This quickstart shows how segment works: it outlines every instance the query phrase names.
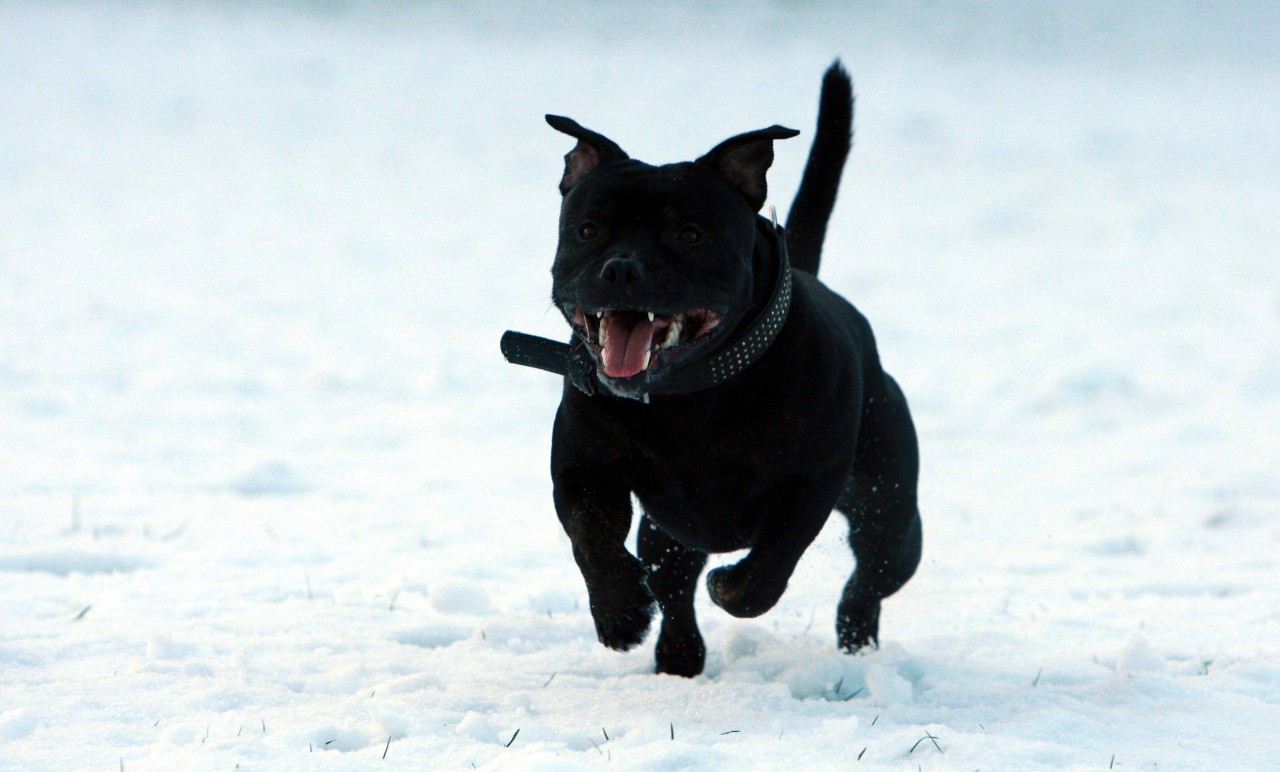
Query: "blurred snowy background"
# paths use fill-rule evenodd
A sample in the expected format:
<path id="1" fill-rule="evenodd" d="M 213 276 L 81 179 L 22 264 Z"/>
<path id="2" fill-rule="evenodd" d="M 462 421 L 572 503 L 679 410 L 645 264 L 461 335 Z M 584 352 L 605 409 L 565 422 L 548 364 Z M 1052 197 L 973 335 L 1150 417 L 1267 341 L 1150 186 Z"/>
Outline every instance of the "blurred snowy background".
<path id="1" fill-rule="evenodd" d="M 1260 768 L 1280 763 L 1280 301 L 1280 13 L 1271 2 L 985 3 L 714 2 L 710 3 L 0 3 L 0 767 L 29 769 L 431 766 L 564 769 L 614 763 L 643 768 L 952 768 Z M 620 655 L 596 645 L 581 583 L 551 506 L 546 454 L 559 383 L 501 362 L 496 339 L 508 327 L 560 338 L 566 330 L 548 300 L 561 157 L 570 144 L 541 121 L 546 111 L 570 115 L 651 163 L 692 158 L 733 133 L 781 122 L 805 133 L 777 147 L 771 201 L 785 214 L 806 155 L 822 68 L 841 56 L 858 92 L 855 147 L 829 237 L 822 275 L 872 319 L 886 364 L 909 393 L 921 435 L 926 553 L 919 575 L 884 607 L 881 651 L 849 658 L 834 651 L 834 601 L 851 564 L 836 520 L 806 556 L 781 605 L 756 621 L 699 606 L 711 659 L 696 681 L 651 676 L 651 647 Z"/>

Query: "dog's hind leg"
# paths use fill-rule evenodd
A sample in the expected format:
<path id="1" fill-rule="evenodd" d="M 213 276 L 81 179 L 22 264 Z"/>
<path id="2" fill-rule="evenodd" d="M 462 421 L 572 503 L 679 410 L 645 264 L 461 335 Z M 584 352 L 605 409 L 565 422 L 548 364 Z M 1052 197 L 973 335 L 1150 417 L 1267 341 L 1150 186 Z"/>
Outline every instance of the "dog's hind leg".
<path id="1" fill-rule="evenodd" d="M 885 374 L 885 389 L 870 389 L 864 409 L 853 471 L 836 506 L 850 521 L 849 541 L 856 559 L 856 568 L 846 585 L 839 604 L 836 624 L 839 646 L 849 652 L 877 643 L 881 600 L 900 589 L 915 572 L 921 553 L 921 526 L 917 504 L 918 447 L 906 400 L 895 381 Z"/>
<path id="2" fill-rule="evenodd" d="M 648 585 L 662 612 L 662 621 L 656 648 L 656 672 L 692 677 L 702 672 L 705 660 L 705 646 L 696 624 L 694 598 L 698 579 L 707 561 L 707 553 L 688 549 L 661 530 L 651 519 L 645 515 L 638 526 L 637 548 L 638 556 L 645 566 Z"/>

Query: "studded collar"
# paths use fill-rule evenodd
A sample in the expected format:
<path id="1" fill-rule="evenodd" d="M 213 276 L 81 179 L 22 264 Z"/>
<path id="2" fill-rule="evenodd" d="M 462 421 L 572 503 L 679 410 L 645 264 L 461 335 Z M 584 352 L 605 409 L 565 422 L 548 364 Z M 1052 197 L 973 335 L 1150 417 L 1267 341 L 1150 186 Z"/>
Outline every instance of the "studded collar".
<path id="1" fill-rule="evenodd" d="M 774 221 L 763 224 L 758 233 L 773 242 L 774 251 L 778 256 L 777 276 L 768 303 L 740 336 L 714 354 L 686 364 L 654 385 L 648 393 L 662 395 L 685 394 L 710 388 L 730 380 L 758 360 L 778 336 L 788 317 L 792 295 L 792 273 L 786 247 L 785 230 Z M 568 377 L 575 386 L 589 396 L 600 392 L 594 363 L 581 343 L 568 344 L 508 330 L 502 337 L 501 350 L 508 362 L 544 370 Z M 645 395 L 639 398 L 647 403 Z"/>

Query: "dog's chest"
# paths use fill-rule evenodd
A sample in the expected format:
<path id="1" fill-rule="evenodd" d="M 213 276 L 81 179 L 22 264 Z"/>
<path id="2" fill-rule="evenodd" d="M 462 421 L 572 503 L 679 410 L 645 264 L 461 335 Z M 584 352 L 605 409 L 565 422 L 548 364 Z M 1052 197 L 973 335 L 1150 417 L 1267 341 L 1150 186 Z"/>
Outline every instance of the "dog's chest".
<path id="1" fill-rule="evenodd" d="M 764 512 L 763 505 L 780 471 L 778 452 L 744 427 L 736 431 L 714 421 L 677 421 L 673 423 L 654 417 L 637 427 L 632 436 L 628 464 L 628 482 L 647 514 L 665 531 L 689 547 L 716 552 L 746 548 L 753 543 Z"/>

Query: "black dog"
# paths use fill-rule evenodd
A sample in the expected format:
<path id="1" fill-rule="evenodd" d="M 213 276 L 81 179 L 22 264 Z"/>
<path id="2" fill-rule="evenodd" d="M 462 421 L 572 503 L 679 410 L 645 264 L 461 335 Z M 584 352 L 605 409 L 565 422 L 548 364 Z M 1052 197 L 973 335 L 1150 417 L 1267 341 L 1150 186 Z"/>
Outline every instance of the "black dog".
<path id="1" fill-rule="evenodd" d="M 756 617 L 777 604 L 800 557 L 835 507 L 848 516 L 856 569 L 843 590 L 837 616 L 838 645 L 851 652 L 877 641 L 880 602 L 910 579 L 920 559 L 921 533 L 916 501 L 918 454 L 914 430 L 902 390 L 881 368 L 871 329 L 859 311 L 815 279 L 826 227 L 850 144 L 853 102 L 849 77 L 837 61 L 825 74 L 816 136 L 785 234 L 757 214 L 766 198 L 766 172 L 773 160 L 772 142 L 799 132 L 777 126 L 732 137 L 695 161 L 655 167 L 629 158 L 614 142 L 563 117 L 547 116 L 549 124 L 579 141 L 565 157 L 558 247 L 553 267 L 553 300 L 575 330 L 574 343 L 556 367 L 519 348 L 537 340 L 509 332 L 503 347 L 511 360 L 567 373 L 566 384 L 554 428 L 552 458 L 555 506 L 585 580 L 599 640 L 613 649 L 628 649 L 642 642 L 657 604 L 664 615 L 656 648 L 657 672 L 694 676 L 703 670 L 706 650 L 694 616 L 694 593 L 708 553 L 751 548 L 741 562 L 711 571 L 706 580 L 711 599 L 735 617 Z M 643 509 L 636 558 L 625 547 L 635 494 Z"/>

